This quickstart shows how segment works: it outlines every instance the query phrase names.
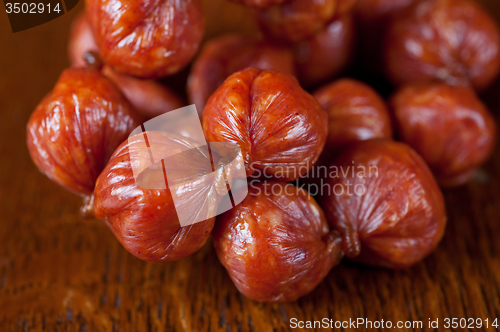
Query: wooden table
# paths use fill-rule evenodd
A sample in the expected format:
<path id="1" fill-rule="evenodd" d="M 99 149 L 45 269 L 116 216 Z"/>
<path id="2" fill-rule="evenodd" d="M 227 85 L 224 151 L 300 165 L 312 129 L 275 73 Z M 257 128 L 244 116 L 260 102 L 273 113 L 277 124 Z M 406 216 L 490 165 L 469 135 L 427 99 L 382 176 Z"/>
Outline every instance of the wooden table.
<path id="1" fill-rule="evenodd" d="M 436 251 L 423 262 L 408 270 L 396 271 L 368 268 L 345 262 L 335 268 L 313 292 L 298 301 L 284 304 L 264 304 L 253 302 L 240 295 L 219 262 L 210 243 L 195 255 L 175 263 L 157 264 L 140 261 L 124 250 L 102 221 L 84 220 L 78 214 L 81 199 L 68 193 L 40 174 L 31 161 L 25 143 L 25 127 L 29 116 L 38 102 L 51 88 L 62 70 L 67 66 L 66 47 L 69 23 L 83 4 L 76 9 L 49 24 L 15 34 L 10 33 L 4 14 L 0 14 L 0 287 L 0 331 L 286 331 L 290 329 L 290 319 L 319 320 L 325 317 L 340 321 L 361 318 L 390 321 L 422 321 L 426 327 L 429 319 L 439 319 L 441 328 L 446 318 L 500 319 L 500 149 L 468 186 L 445 192 L 449 221 L 445 237 Z M 500 83 L 485 97 L 498 120 L 500 116 Z M 239 20 L 233 17 L 233 26 Z"/>

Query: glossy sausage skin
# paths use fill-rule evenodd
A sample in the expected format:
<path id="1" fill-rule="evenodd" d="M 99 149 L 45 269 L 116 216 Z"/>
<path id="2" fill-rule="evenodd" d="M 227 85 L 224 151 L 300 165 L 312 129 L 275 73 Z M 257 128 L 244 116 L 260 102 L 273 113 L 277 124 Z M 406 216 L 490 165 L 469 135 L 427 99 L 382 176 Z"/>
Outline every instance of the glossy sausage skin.
<path id="1" fill-rule="evenodd" d="M 416 83 L 407 86 L 396 92 L 391 99 L 391 104 L 400 138 L 414 148 L 426 161 L 434 173 L 438 181 L 442 186 L 454 186 L 462 184 L 468 181 L 477 167 L 486 161 L 493 151 L 496 138 L 496 125 L 494 119 L 485 106 L 478 98 L 472 89 L 464 87 L 455 87 L 442 83 Z"/>
<path id="2" fill-rule="evenodd" d="M 342 257 L 340 236 L 336 231 L 330 231 L 322 210 L 306 191 L 291 184 L 274 182 L 251 185 L 249 193 L 245 200 L 233 209 L 221 215 L 213 232 L 214 244 L 217 254 L 239 291 L 253 300 L 265 302 L 279 302 L 292 301 L 312 291 L 322 280 L 333 266 L 337 265 Z"/>
<path id="3" fill-rule="evenodd" d="M 148 120 L 163 113 L 183 107 L 187 104 L 172 90 L 168 87 L 154 80 L 148 79 L 141 79 L 126 75 L 120 74 L 115 71 L 109 66 L 102 67 L 102 73 L 116 84 L 135 109 L 143 119 Z M 76 18 L 73 23 L 68 46 L 69 56 L 71 65 L 77 67 L 87 67 L 91 65 L 84 59 L 84 55 L 88 52 L 94 52 L 95 55 L 100 56 L 98 48 L 93 37 L 90 25 L 84 13 Z"/>
<path id="4" fill-rule="evenodd" d="M 64 71 L 52 91 L 42 101 L 31 116 L 27 126 L 27 142 L 29 151 L 34 162 L 41 172 L 65 188 L 79 195 L 88 195 L 92 193 L 97 178 L 116 148 L 138 124 L 137 119 L 131 106 L 113 83 L 103 76 L 97 70 L 85 68 L 71 68 Z"/>
<path id="5" fill-rule="evenodd" d="M 259 40 L 255 38 L 234 34 L 222 36 L 209 41 L 204 46 L 200 54 L 194 63 L 188 80 L 188 84 L 187 88 L 191 103 L 195 104 L 200 114 L 202 113 L 206 102 L 212 94 L 224 81 L 227 77 L 236 72 L 244 69 L 248 67 L 253 67 L 268 70 L 272 70 L 292 74 L 295 72 L 293 55 L 291 50 L 285 47 L 269 42 Z"/>
<path id="6" fill-rule="evenodd" d="M 338 0 L 291 0 L 283 4 L 273 6 L 260 10 L 258 14 L 259 23 L 263 32 L 269 37 L 277 41 L 282 42 L 294 43 L 302 41 L 320 31 L 326 24 L 332 20 L 337 13 L 338 9 Z"/>
<path id="7" fill-rule="evenodd" d="M 189 63 L 199 47 L 204 31 L 205 21 L 200 0 L 165 0 L 161 1 L 153 0 L 86 0 L 87 16 L 104 62 L 119 73 L 145 78 L 159 78 L 177 73 Z"/>
<path id="8" fill-rule="evenodd" d="M 498 76 L 500 69 L 500 37 L 498 27 L 492 17 L 476 2 L 467 0 L 441 0 L 433 1 L 427 0 L 418 2 L 413 6 L 399 14 L 388 30 L 385 46 L 385 65 L 388 77 L 396 84 L 400 84 L 415 81 L 438 79 L 452 85 L 469 85 L 478 90 L 482 90 L 488 87 Z"/>
<path id="9" fill-rule="evenodd" d="M 343 248 L 346 256 L 367 265 L 394 268 L 406 268 L 420 261 L 435 249 L 444 234 L 446 218 L 443 196 L 432 174 L 421 157 L 406 144 L 387 140 L 370 140 L 352 144 L 330 166 L 330 176 L 326 183 L 328 194 L 323 197 L 322 204 L 327 218 L 333 227 L 341 232 L 343 237 Z"/>
<path id="10" fill-rule="evenodd" d="M 157 116 L 176 109 L 186 106 L 186 102 L 181 99 L 174 91 L 165 85 L 157 81 L 148 79 L 140 79 L 126 75 L 117 74 L 110 66 L 105 66 L 102 71 L 104 75 L 115 83 L 141 116 L 146 120 L 148 120 Z"/>
<path id="11" fill-rule="evenodd" d="M 314 165 L 325 144 L 327 132 L 327 114 L 313 97 L 301 88 L 293 75 L 250 68 L 232 75 L 216 91 L 209 99 L 203 113 L 203 130 L 209 142 L 230 142 L 238 144 L 242 151 L 248 176 L 253 175 L 271 177 L 285 181 L 291 181 L 298 178 Z"/>
<path id="12" fill-rule="evenodd" d="M 149 155 L 141 133 L 124 142 L 118 147 L 108 164 L 97 180 L 94 194 L 95 216 L 104 220 L 124 247 L 132 254 L 143 260 L 156 262 L 177 260 L 188 256 L 199 250 L 205 243 L 209 237 L 214 224 L 214 218 L 182 227 L 179 221 L 175 206 L 169 189 L 144 189 L 138 186 L 134 178 L 133 164 L 141 171 L 145 170 L 144 161 L 137 156 Z M 165 132 L 148 132 L 147 137 L 153 154 L 162 154 L 166 151 L 173 155 L 181 152 L 183 148 L 191 146 L 189 140 L 184 138 L 177 138 Z"/>
<path id="13" fill-rule="evenodd" d="M 300 82 L 303 86 L 310 87 L 317 86 L 335 77 L 348 67 L 354 54 L 355 38 L 355 30 L 353 18 L 349 15 L 345 15 L 331 23 L 315 35 L 309 38 L 295 46 L 298 76 Z"/>
<path id="14" fill-rule="evenodd" d="M 313 93 L 313 95 L 327 112 L 328 116 L 328 133 L 327 140 L 323 154 L 325 158 L 321 159 L 331 161 L 332 157 L 350 144 L 355 142 L 378 138 L 392 139 L 392 128 L 390 116 L 385 102 L 382 98 L 373 88 L 362 82 L 352 79 L 340 79 L 322 87 Z"/>

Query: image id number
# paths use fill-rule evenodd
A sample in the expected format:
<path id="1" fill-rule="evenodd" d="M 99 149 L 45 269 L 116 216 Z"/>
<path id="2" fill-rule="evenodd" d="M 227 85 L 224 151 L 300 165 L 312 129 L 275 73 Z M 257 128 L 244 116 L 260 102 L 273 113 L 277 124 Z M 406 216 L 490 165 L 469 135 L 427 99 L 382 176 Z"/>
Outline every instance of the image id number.
<path id="1" fill-rule="evenodd" d="M 49 13 L 53 12 L 60 13 L 61 11 L 60 7 L 58 2 L 54 7 L 51 7 L 51 4 L 37 3 L 39 4 L 33 3 L 6 3 L 6 11 L 8 15 L 12 13 L 16 14 L 20 13 L 27 14 L 40 14 L 45 12 Z"/>

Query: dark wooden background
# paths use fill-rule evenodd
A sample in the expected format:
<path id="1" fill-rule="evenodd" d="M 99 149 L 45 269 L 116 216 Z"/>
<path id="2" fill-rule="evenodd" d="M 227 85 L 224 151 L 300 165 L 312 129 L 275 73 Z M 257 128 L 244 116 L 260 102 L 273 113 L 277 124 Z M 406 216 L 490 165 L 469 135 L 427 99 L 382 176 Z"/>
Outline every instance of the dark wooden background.
<path id="1" fill-rule="evenodd" d="M 261 304 L 241 297 L 218 260 L 210 243 L 195 255 L 175 263 L 157 264 L 140 261 L 125 251 L 101 221 L 81 219 L 78 212 L 80 199 L 62 189 L 40 174 L 30 160 L 25 142 L 25 128 L 29 115 L 40 100 L 52 87 L 61 71 L 67 66 L 66 45 L 71 19 L 83 8 L 81 3 L 76 9 L 51 23 L 16 34 L 11 33 L 4 13 L 0 13 L 0 331 L 288 331 L 290 317 L 302 320 L 317 320 L 327 317 L 337 320 L 363 318 L 394 321 L 439 319 L 450 318 L 465 318 L 500 319 L 500 149 L 478 174 L 473 182 L 461 188 L 445 192 L 449 221 L 445 237 L 435 253 L 413 268 L 397 271 L 367 268 L 345 262 L 333 269 L 324 281 L 312 293 L 296 302 L 281 304 Z M 252 24 L 239 7 L 218 1 L 204 1 L 209 14 L 209 36 L 220 32 L 223 24 L 231 29 L 251 30 Z M 500 121 L 500 83 L 484 96 L 496 118 Z M 486 3 L 500 17 L 500 1 L 492 0 Z"/>

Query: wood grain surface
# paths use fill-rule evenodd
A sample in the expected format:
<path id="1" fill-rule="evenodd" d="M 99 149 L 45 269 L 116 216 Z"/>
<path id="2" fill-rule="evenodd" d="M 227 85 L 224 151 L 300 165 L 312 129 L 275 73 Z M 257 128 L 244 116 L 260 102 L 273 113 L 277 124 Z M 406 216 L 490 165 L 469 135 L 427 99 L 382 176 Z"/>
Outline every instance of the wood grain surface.
<path id="1" fill-rule="evenodd" d="M 313 320 L 328 318 L 341 321 L 360 318 L 390 321 L 422 321 L 426 331 L 429 319 L 439 319 L 441 330 L 445 330 L 443 319 L 448 318 L 500 319 L 500 149 L 496 150 L 494 157 L 480 170 L 472 183 L 458 189 L 445 191 L 449 221 L 445 237 L 436 251 L 423 262 L 407 270 L 393 271 L 363 267 L 345 261 L 331 271 L 324 281 L 310 294 L 295 302 L 283 304 L 264 304 L 253 302 L 240 295 L 219 262 L 210 243 L 195 255 L 177 262 L 163 264 L 143 262 L 126 252 L 102 221 L 81 219 L 78 212 L 81 201 L 40 174 L 29 158 L 25 142 L 27 120 L 36 105 L 51 88 L 62 70 L 67 66 L 66 45 L 71 19 L 83 8 L 81 3 L 75 10 L 52 22 L 24 32 L 11 34 L 4 12 L 0 14 L 0 331 L 290 331 L 290 319 Z M 500 121 L 500 83 L 483 96 L 496 117 Z M 235 29 L 252 30 L 252 24 L 243 12 L 240 26 L 236 16 L 229 15 L 228 25 Z M 210 15 L 215 20 L 220 12 L 213 9 Z M 209 30 L 212 35 L 223 31 L 216 27 Z M 498 0 L 494 0 L 491 8 L 498 7 Z"/>

